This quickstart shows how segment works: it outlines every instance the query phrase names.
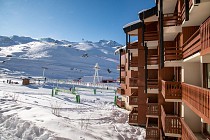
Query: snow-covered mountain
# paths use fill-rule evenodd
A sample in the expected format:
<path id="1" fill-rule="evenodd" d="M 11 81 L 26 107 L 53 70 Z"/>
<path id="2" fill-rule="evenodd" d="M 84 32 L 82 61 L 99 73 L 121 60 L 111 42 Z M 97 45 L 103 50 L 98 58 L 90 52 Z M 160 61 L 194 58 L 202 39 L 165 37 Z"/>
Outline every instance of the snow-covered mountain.
<path id="1" fill-rule="evenodd" d="M 62 79 L 75 79 L 80 78 L 83 76 L 90 76 L 95 74 L 93 68 L 96 63 L 98 63 L 100 67 L 99 75 L 107 77 L 113 77 L 115 80 L 118 75 L 116 68 L 119 62 L 118 59 L 119 56 L 114 55 L 114 52 L 117 47 L 121 46 L 120 44 L 114 41 L 110 40 L 101 40 L 98 42 L 87 41 L 79 42 L 72 42 L 65 40 L 59 40 L 48 38 L 34 39 L 30 37 L 21 37 L 16 35 L 11 37 L 0 36 L 0 65 L 2 73 L 6 73 L 11 75 L 24 76 L 42 76 L 43 67 L 46 67 L 45 76 L 49 78 Z"/>

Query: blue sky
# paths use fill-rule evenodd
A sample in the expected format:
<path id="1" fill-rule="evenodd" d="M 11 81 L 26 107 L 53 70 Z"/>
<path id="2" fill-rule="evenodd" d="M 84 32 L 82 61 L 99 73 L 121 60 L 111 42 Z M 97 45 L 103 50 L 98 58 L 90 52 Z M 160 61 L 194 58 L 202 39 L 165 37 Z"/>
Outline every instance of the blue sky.
<path id="1" fill-rule="evenodd" d="M 82 41 L 83 37 L 85 39 L 83 40 L 98 41 L 102 39 L 114 40 L 120 43 L 125 44 L 125 35 L 122 28 L 124 25 L 128 23 L 138 19 L 138 12 L 144 9 L 150 8 L 155 5 L 155 0 L 0 0 L 0 35 L 11 36 L 11 35 L 30 36 L 36 38 L 47 37 L 51 37 L 57 39 L 65 39 L 71 41 Z"/>

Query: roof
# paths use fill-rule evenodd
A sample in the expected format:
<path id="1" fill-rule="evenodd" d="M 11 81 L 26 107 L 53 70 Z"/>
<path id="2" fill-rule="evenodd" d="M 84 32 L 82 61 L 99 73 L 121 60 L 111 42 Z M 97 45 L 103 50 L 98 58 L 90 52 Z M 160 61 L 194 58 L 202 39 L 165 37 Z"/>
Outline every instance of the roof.
<path id="1" fill-rule="evenodd" d="M 139 19 L 141 20 L 145 20 L 143 19 L 148 18 L 154 15 L 156 15 L 157 11 L 157 6 L 155 6 L 149 9 L 145 10 L 139 12 Z"/>
<path id="2" fill-rule="evenodd" d="M 121 48 L 122 49 L 125 50 L 126 48 L 126 46 L 122 46 L 124 47 L 120 47 L 116 49 L 114 53 L 115 55 L 120 53 Z"/>
<path id="3" fill-rule="evenodd" d="M 136 21 L 126 24 L 123 28 L 124 32 L 127 33 L 131 31 L 135 30 L 142 27 L 142 21 L 140 20 L 136 20 Z"/>

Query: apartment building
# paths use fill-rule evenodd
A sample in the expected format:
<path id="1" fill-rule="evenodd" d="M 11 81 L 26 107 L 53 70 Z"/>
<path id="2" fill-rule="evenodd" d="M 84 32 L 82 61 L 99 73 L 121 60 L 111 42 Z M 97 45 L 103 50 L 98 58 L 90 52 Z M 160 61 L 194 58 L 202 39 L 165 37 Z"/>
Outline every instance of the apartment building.
<path id="1" fill-rule="evenodd" d="M 126 35 L 126 48 L 120 51 L 120 64 L 118 68 L 120 72 L 120 76 L 119 80 L 121 84 L 117 91 L 123 97 L 117 100 L 117 105 L 130 111 L 129 118 L 129 124 L 141 126 L 145 126 L 146 130 L 146 139 L 172 139 L 195 140 L 203 140 L 210 139 L 210 0 L 156 0 L 156 5 L 150 9 L 139 12 L 139 19 L 124 26 L 123 29 Z M 137 41 L 131 43 L 132 38 L 137 38 Z"/>

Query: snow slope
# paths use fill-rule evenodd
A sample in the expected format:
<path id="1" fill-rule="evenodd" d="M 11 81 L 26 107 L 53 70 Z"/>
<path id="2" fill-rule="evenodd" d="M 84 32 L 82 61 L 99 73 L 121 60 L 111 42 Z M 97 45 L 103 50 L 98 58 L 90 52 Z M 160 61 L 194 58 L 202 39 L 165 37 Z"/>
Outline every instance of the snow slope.
<path id="1" fill-rule="evenodd" d="M 76 88 L 76 92 L 80 95 L 81 103 L 76 103 L 75 98 L 72 94 L 60 92 L 52 98 L 51 93 L 51 85 L 41 85 L 22 86 L 19 84 L 12 84 L 2 83 L 7 79 L 0 79 L 0 86 L 0 139 L 3 140 L 11 139 L 18 140 L 22 139 L 25 140 L 65 140 L 63 139 L 71 140 L 93 140 L 97 139 L 102 140 L 141 140 L 145 139 L 145 129 L 138 127 L 128 125 L 128 116 L 129 112 L 114 106 L 114 90 L 97 90 L 96 94 L 93 94 L 93 89 Z M 53 114 L 54 108 L 57 108 L 58 113 Z M 16 79 L 11 79 L 14 81 L 21 82 Z"/>
<path id="2" fill-rule="evenodd" d="M 6 37 L 0 36 L 0 63 L 0 68 L 7 68 L 1 71 L 7 74 L 19 76 L 42 76 L 43 67 L 47 68 L 45 75 L 47 78 L 68 79 L 77 79 L 83 76 L 90 76 L 94 74 L 93 67 L 97 62 L 101 68 L 99 72 L 100 76 L 112 77 L 116 79 L 119 73 L 116 71 L 116 67 L 119 63 L 117 55 L 114 55 L 114 51 L 120 44 L 114 41 L 101 40 L 98 42 L 85 41 L 81 42 L 71 42 L 64 40 L 57 40 L 49 38 L 35 39 L 28 37 L 20 37 L 18 36 Z M 111 69 L 111 73 L 107 71 Z"/>

